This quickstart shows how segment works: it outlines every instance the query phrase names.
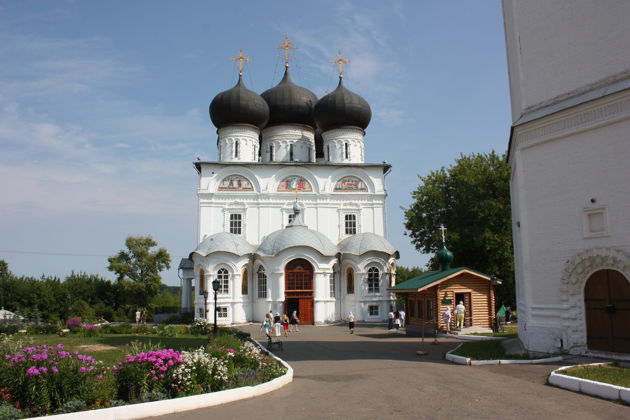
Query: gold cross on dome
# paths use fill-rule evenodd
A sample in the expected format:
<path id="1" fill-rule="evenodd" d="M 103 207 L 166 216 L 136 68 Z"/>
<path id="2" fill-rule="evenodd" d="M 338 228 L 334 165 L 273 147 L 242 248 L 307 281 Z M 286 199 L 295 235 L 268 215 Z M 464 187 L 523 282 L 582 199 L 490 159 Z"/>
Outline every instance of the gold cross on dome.
<path id="1" fill-rule="evenodd" d="M 280 45 L 276 46 L 276 49 L 283 49 L 284 51 L 283 55 L 284 55 L 285 66 L 289 67 L 288 66 L 288 63 L 290 59 L 289 50 L 295 50 L 299 48 L 295 46 L 294 46 L 292 42 L 290 41 L 286 35 Z"/>
<path id="2" fill-rule="evenodd" d="M 445 230 L 446 232 L 447 228 L 445 228 L 443 224 L 441 224 L 439 230 L 441 231 L 442 235 L 442 240 L 444 244 L 445 242 Z"/>
<path id="3" fill-rule="evenodd" d="M 337 59 L 331 60 L 329 61 L 332 63 L 336 63 L 338 67 L 338 70 L 340 78 L 343 77 L 343 64 L 347 64 L 351 61 L 349 60 L 344 60 L 343 57 L 341 50 L 340 52 L 339 50 Z"/>
<path id="4" fill-rule="evenodd" d="M 243 63 L 245 62 L 249 62 L 251 59 L 249 57 L 245 57 L 242 49 L 240 49 L 239 52 L 239 56 L 237 57 L 232 57 L 231 60 L 236 61 L 234 62 L 238 61 L 239 71 L 239 73 L 242 77 Z"/>

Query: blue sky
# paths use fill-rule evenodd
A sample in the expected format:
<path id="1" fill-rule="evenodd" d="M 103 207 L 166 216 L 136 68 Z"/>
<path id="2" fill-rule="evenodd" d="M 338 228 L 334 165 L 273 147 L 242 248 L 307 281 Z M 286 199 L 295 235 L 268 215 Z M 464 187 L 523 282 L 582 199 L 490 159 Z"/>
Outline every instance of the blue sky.
<path id="1" fill-rule="evenodd" d="M 113 1 L 0 0 L 0 255 L 17 275 L 68 275 L 72 270 L 100 274 L 113 280 L 105 258 L 120 251 L 127 235 L 151 235 L 172 254 L 174 266 L 196 246 L 196 197 L 197 175 L 190 163 L 198 157 L 216 161 L 216 134 L 207 114 L 213 96 L 235 84 L 238 70 L 231 60 L 241 48 L 252 61 L 245 67 L 245 85 L 259 93 L 277 84 L 283 74 L 280 53 L 275 48 L 286 34 L 298 48 L 292 67 L 293 80 L 320 96 L 336 87 L 336 65 L 329 63 L 340 49 L 350 61 L 343 74 L 346 86 L 364 97 L 372 107 L 373 119 L 366 131 L 366 161 L 392 163 L 393 170 L 388 177 L 388 239 L 401 251 L 401 266 L 425 265 L 427 257 L 418 253 L 404 234 L 402 207 L 408 206 L 419 176 L 452 163 L 461 153 L 506 151 L 510 124 L 508 81 L 500 1 L 191 1 Z M 163 274 L 166 284 L 180 284 L 175 268 Z"/>

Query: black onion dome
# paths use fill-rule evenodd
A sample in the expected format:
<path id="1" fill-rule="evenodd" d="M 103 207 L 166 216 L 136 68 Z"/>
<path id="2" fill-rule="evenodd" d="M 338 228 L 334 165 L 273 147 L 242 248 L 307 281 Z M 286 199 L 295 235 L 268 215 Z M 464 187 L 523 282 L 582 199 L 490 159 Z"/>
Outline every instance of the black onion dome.
<path id="1" fill-rule="evenodd" d="M 278 85 L 265 91 L 261 95 L 268 105 L 270 110 L 269 126 L 274 125 L 291 123 L 308 125 L 315 128 L 313 117 L 313 107 L 317 100 L 316 94 L 307 89 L 299 86 L 294 83 L 291 78 L 287 67 L 283 78 Z"/>
<path id="2" fill-rule="evenodd" d="M 347 89 L 343 85 L 343 79 L 340 78 L 339 85 L 334 91 L 320 99 L 316 104 L 314 108 L 314 118 L 317 124 L 324 131 L 344 126 L 355 126 L 364 129 L 369 125 L 371 118 L 371 108 L 365 99 Z"/>
<path id="3" fill-rule="evenodd" d="M 220 128 L 234 124 L 239 124 L 247 123 L 262 128 L 265 126 L 269 118 L 269 108 L 267 104 L 260 95 L 246 88 L 242 80 L 242 75 L 239 75 L 239 79 L 236 85 L 232 88 L 216 95 L 212 101 L 209 108 L 210 117 L 214 125 L 218 128 Z"/>

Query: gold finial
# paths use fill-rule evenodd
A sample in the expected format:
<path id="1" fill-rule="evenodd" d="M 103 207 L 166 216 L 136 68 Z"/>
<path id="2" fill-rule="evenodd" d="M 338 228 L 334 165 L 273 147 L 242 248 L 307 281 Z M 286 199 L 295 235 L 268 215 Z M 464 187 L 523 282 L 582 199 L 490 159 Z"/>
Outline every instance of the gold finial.
<path id="1" fill-rule="evenodd" d="M 245 57 L 242 49 L 240 49 L 239 52 L 239 56 L 237 57 L 232 57 L 231 60 L 236 61 L 238 61 L 239 71 L 239 75 L 242 76 L 243 64 L 245 62 L 249 62 L 251 59 L 249 57 Z"/>
<path id="2" fill-rule="evenodd" d="M 299 48 L 295 46 L 294 46 L 290 40 L 289 42 L 288 36 L 285 36 L 283 40 L 279 46 L 276 46 L 276 49 L 283 49 L 284 51 L 283 56 L 284 54 L 285 67 L 289 66 L 288 62 L 290 61 L 289 50 L 294 50 Z"/>
<path id="3" fill-rule="evenodd" d="M 337 59 L 331 60 L 329 61 L 332 63 L 336 63 L 338 67 L 339 77 L 342 78 L 343 76 L 343 64 L 347 64 L 351 61 L 349 60 L 344 60 L 343 57 L 341 50 L 340 52 L 339 50 Z"/>

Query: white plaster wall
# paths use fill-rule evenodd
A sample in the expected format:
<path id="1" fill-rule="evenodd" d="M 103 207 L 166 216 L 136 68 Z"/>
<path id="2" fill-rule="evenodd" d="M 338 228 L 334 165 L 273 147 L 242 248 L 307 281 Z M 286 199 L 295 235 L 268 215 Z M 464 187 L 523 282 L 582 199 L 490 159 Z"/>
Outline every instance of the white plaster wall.
<path id="1" fill-rule="evenodd" d="M 509 70 L 513 121 L 517 120 L 526 110 L 531 109 L 615 75 L 628 72 L 630 60 L 630 2 L 626 0 L 608 0 L 604 1 L 576 0 L 503 0 L 504 18 Z"/>
<path id="2" fill-rule="evenodd" d="M 324 149 L 325 161 L 333 163 L 364 163 L 364 131 L 358 128 L 350 127 L 344 127 L 327 131 L 322 134 L 324 145 Z M 346 159 L 346 143 L 348 146 L 348 156 Z"/>
<path id="3" fill-rule="evenodd" d="M 289 146 L 293 144 L 293 162 L 315 162 L 315 152 L 314 131 L 310 126 L 291 124 L 274 126 L 265 128 L 262 132 L 261 153 L 260 162 L 270 162 L 269 146 L 273 145 L 273 162 L 291 162 L 290 157 Z"/>
<path id="4" fill-rule="evenodd" d="M 265 236 L 286 226 L 288 214 L 296 198 L 295 192 L 275 192 L 279 182 L 287 176 L 294 175 L 302 176 L 310 182 L 313 188 L 313 193 L 300 192 L 297 197 L 304 210 L 304 220 L 309 228 L 319 231 L 336 243 L 345 236 L 344 227 L 340 217 L 340 212 L 358 210 L 359 232 L 371 232 L 381 235 L 385 235 L 385 198 L 383 165 L 329 165 L 311 164 L 307 165 L 273 164 L 242 164 L 236 165 L 217 163 L 202 163 L 199 190 L 199 221 L 198 241 L 202 240 L 204 236 L 228 230 L 228 216 L 231 211 L 242 212 L 244 216 L 244 238 L 252 244 L 259 244 Z M 247 177 L 254 186 L 255 192 L 219 192 L 216 187 L 224 177 L 237 174 Z M 358 192 L 338 193 L 332 192 L 337 179 L 349 175 L 356 176 L 365 181 L 369 192 Z"/>
<path id="5" fill-rule="evenodd" d="M 597 248 L 611 248 L 630 251 L 630 112 L 623 111 L 623 104 L 630 99 L 630 93 L 626 93 L 607 98 L 515 129 L 515 140 L 510 159 L 513 170 L 511 186 L 514 232 L 519 323 L 519 333 L 527 349 L 538 351 L 557 351 L 562 333 L 563 317 L 568 316 L 562 301 L 560 280 L 568 260 L 583 250 Z M 571 132 L 549 137 L 524 136 L 519 140 L 520 133 L 557 120 L 568 124 L 577 113 L 588 110 L 613 99 L 617 110 L 622 110 L 613 121 L 606 121 L 602 112 L 595 112 L 604 122 L 600 124 L 590 122 L 585 126 L 576 125 Z M 585 238 L 584 212 L 593 208 L 605 208 L 608 221 L 608 235 Z M 537 133 L 550 133 L 543 128 Z"/>
<path id="6" fill-rule="evenodd" d="M 218 130 L 219 142 L 219 160 L 227 162 L 257 162 L 259 150 L 259 138 L 260 130 L 254 126 L 244 125 L 232 125 L 234 126 L 225 127 Z M 236 156 L 236 143 L 238 143 L 238 156 Z"/>

